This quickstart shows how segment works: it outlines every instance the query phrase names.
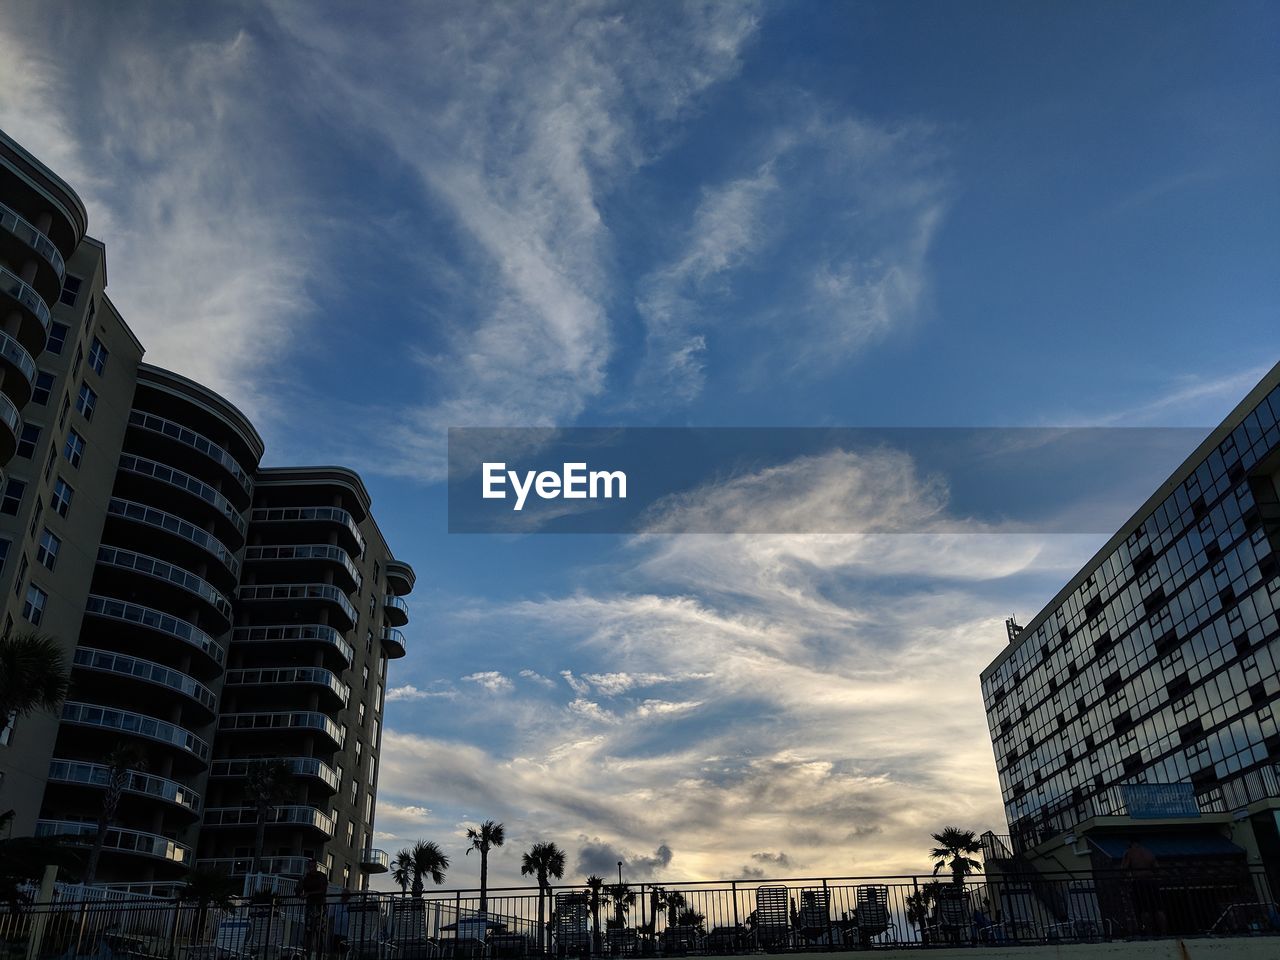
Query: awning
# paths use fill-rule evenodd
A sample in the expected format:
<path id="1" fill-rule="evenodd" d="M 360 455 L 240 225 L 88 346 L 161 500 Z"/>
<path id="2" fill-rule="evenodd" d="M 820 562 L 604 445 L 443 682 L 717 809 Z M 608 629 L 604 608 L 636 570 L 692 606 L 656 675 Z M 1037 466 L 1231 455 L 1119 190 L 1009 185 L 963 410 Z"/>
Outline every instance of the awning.
<path id="1" fill-rule="evenodd" d="M 1158 859 L 1165 857 L 1230 856 L 1246 854 L 1243 849 L 1226 838 L 1216 833 L 1165 833 L 1161 834 L 1088 836 L 1088 840 L 1109 857 L 1116 860 L 1122 859 L 1132 838 L 1148 850 Z"/>

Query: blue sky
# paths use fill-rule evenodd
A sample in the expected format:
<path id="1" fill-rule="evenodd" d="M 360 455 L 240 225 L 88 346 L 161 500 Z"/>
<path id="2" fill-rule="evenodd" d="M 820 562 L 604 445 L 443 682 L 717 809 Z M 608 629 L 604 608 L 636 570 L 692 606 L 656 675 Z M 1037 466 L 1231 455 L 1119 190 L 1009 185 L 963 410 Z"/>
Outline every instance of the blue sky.
<path id="1" fill-rule="evenodd" d="M 1004 615 L 1031 616 L 1099 543 L 1090 536 L 446 536 L 443 439 L 448 426 L 819 426 L 1212 425 L 1277 360 L 1280 244 L 1280 79 L 1273 45 L 1280 17 L 1268 3 L 775 3 L 326 5 L 305 3 L 77 5 L 18 1 L 0 10 L 0 124 L 76 185 L 108 250 L 111 296 L 147 346 L 149 359 L 214 385 L 261 423 L 271 462 L 346 462 L 363 471 L 392 548 L 418 570 L 408 657 L 394 665 L 380 798 L 379 845 L 435 838 L 458 858 L 451 881 L 475 882 L 458 835 L 466 822 L 505 820 L 513 847 L 493 862 L 498 879 L 515 879 L 519 851 L 538 838 L 566 846 L 574 878 L 624 858 L 633 877 L 872 873 L 923 868 L 928 832 L 948 823 L 998 829 L 1002 819 L 976 675 L 1002 644 Z M 778 509 L 829 492 L 808 483 Z"/>

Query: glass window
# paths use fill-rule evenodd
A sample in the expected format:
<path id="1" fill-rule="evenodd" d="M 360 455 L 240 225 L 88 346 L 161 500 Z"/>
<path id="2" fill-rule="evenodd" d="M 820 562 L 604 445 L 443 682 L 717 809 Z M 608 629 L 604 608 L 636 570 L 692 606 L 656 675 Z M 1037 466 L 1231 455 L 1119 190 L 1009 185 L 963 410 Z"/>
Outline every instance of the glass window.
<path id="1" fill-rule="evenodd" d="M 21 556 L 18 570 L 15 582 L 14 597 L 21 596 L 23 587 L 25 583 L 26 574 L 29 568 L 29 562 L 25 551 Z"/>
<path id="2" fill-rule="evenodd" d="M 47 404 L 56 378 L 54 372 L 39 370 L 35 379 L 31 402 L 42 406 Z"/>
<path id="3" fill-rule="evenodd" d="M 51 503 L 54 509 L 61 517 L 67 517 L 74 494 L 74 489 L 59 476 L 55 484 Z M 9 494 L 6 490 L 6 499 Z M 1 507 L 0 512 L 3 512 Z"/>
<path id="4" fill-rule="evenodd" d="M 28 459 L 33 457 L 42 429 L 38 424 L 24 423 L 19 441 L 16 450 L 16 456 Z"/>
<path id="5" fill-rule="evenodd" d="M 34 538 L 38 529 L 43 511 L 43 504 L 41 498 L 37 496 L 29 528 L 29 536 Z"/>
<path id="6" fill-rule="evenodd" d="M 77 300 L 79 291 L 82 285 L 82 278 L 76 277 L 68 274 L 65 278 L 63 288 L 60 295 L 59 302 L 69 306 L 74 306 Z"/>
<path id="7" fill-rule="evenodd" d="M 48 598 L 48 594 L 33 584 L 28 587 L 23 605 L 22 616 L 34 626 L 38 626 L 42 619 L 44 608 Z"/>
<path id="8" fill-rule="evenodd" d="M 56 460 L 57 450 L 51 447 L 48 454 L 44 471 L 44 479 L 47 481 L 50 477 Z"/>
<path id="9" fill-rule="evenodd" d="M 0 500 L 0 513 L 15 515 L 19 512 L 22 499 L 25 492 L 26 482 L 15 478 L 10 478 L 5 487 L 3 496 Z"/>
<path id="10" fill-rule="evenodd" d="M 2 569 L 12 544 L 11 540 L 0 538 L 0 569 Z"/>
<path id="11" fill-rule="evenodd" d="M 53 320 L 50 325 L 50 329 L 46 344 L 46 352 L 57 355 L 62 353 L 69 330 L 69 326 Z"/>
<path id="12" fill-rule="evenodd" d="M 59 410 L 58 423 L 59 430 L 65 428 L 67 417 L 70 407 L 70 400 L 69 395 L 64 393 Z"/>
<path id="13" fill-rule="evenodd" d="M 104 373 L 105 367 L 109 354 L 108 350 L 96 336 L 93 339 L 89 355 L 89 366 L 101 377 Z"/>
<path id="14" fill-rule="evenodd" d="M 56 562 L 61 543 L 61 539 L 54 534 L 46 527 L 41 534 L 37 551 L 37 561 L 51 571 L 55 569 Z"/>
<path id="15" fill-rule="evenodd" d="M 82 381 L 79 390 L 76 401 L 76 409 L 83 416 L 86 421 L 91 421 L 96 405 L 97 395 L 89 385 Z"/>
<path id="16" fill-rule="evenodd" d="M 85 445 L 84 439 L 74 429 L 69 432 L 63 449 L 63 453 L 66 459 L 70 462 L 72 466 L 78 468 L 81 462 Z"/>

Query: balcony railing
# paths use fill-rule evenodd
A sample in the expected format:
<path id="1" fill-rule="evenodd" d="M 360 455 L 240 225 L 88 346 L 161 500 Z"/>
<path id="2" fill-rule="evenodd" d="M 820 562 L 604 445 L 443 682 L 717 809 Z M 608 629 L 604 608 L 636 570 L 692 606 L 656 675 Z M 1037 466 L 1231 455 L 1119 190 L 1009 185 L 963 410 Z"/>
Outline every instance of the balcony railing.
<path id="1" fill-rule="evenodd" d="M 166 436 L 198 451 L 218 464 L 230 473 L 247 493 L 252 493 L 252 479 L 235 458 L 225 449 L 211 440 L 177 422 L 144 411 L 134 410 L 130 412 L 129 425 Z"/>
<path id="2" fill-rule="evenodd" d="M 235 576 L 239 575 L 239 562 L 233 553 L 214 536 L 181 517 L 150 506 L 116 497 L 111 497 L 108 504 L 108 514 L 126 519 L 168 532 L 201 548 L 215 558 Z"/>
<path id="3" fill-rule="evenodd" d="M 51 321 L 50 311 L 46 303 L 32 287 L 7 268 L 0 266 L 0 290 L 16 300 L 36 317 L 47 335 Z"/>
<path id="4" fill-rule="evenodd" d="M 370 873 L 384 873 L 390 869 L 390 859 L 388 854 L 385 850 L 369 848 L 364 850 L 360 858 L 360 866 L 363 871 Z"/>
<path id="5" fill-rule="evenodd" d="M 7 360 L 19 369 L 27 382 L 27 389 L 28 395 L 33 388 L 37 370 L 35 362 L 30 353 L 13 337 L 4 331 L 0 331 L 0 354 Z"/>
<path id="6" fill-rule="evenodd" d="M 404 657 L 407 651 L 405 634 L 397 628 L 384 628 L 381 635 L 382 642 L 388 649 L 388 656 L 392 658 Z"/>
<path id="7" fill-rule="evenodd" d="M 279 624 L 236 628 L 233 635 L 236 642 L 318 642 L 332 646 L 340 653 L 350 667 L 355 654 L 351 646 L 334 627 L 322 624 Z"/>
<path id="8" fill-rule="evenodd" d="M 383 605 L 391 622 L 397 626 L 402 626 L 409 621 L 409 608 L 407 602 L 399 596 L 392 594 L 385 594 L 383 600 Z"/>
<path id="9" fill-rule="evenodd" d="M 335 770 L 320 759 L 312 757 L 284 757 L 279 759 L 285 763 L 293 774 L 300 777 L 313 777 L 319 779 L 336 792 L 341 785 Z M 210 777 L 241 779 L 248 776 L 254 766 L 268 761 L 264 759 L 224 759 L 211 762 Z"/>
<path id="10" fill-rule="evenodd" d="M 366 546 L 365 541 L 352 515 L 343 508 L 322 506 L 312 507 L 272 507 L 256 508 L 252 511 L 251 520 L 256 523 L 262 523 L 312 521 L 328 521 L 344 526 L 358 546 L 358 551 L 362 556 Z"/>
<path id="11" fill-rule="evenodd" d="M 282 857 L 264 857 L 260 859 L 257 866 L 258 872 L 273 875 L 291 877 L 301 877 L 306 871 L 308 864 L 308 858 L 299 856 L 286 856 Z M 203 858 L 197 861 L 197 867 L 232 876 L 242 876 L 248 874 L 252 868 L 253 862 L 251 858 Z"/>
<path id="12" fill-rule="evenodd" d="M 318 559 L 331 561 L 342 566 L 353 580 L 357 590 L 362 588 L 363 578 L 346 551 L 337 546 L 326 544 L 299 544 L 291 545 L 250 546 L 246 551 L 246 561 L 280 561 Z"/>
<path id="13" fill-rule="evenodd" d="M 227 672 L 225 682 L 226 686 L 288 686 L 296 684 L 303 685 L 321 686 L 331 691 L 345 706 L 348 702 L 350 694 L 350 687 L 329 670 L 318 667 L 280 667 L 276 668 L 234 669 Z"/>
<path id="14" fill-rule="evenodd" d="M 183 808 L 194 814 L 199 814 L 201 807 L 201 796 L 184 785 L 165 778 L 135 770 L 129 770 L 123 788 L 125 792 L 156 798 Z M 55 759 L 50 762 L 49 778 L 51 782 L 107 788 L 111 775 L 111 768 L 107 765 L 81 761 Z"/>
<path id="15" fill-rule="evenodd" d="M 216 711 L 217 700 L 213 692 L 190 676 L 160 664 L 111 651 L 79 646 L 74 652 L 74 665 L 82 669 L 128 677 L 168 688 L 194 701 L 211 713 Z"/>
<path id="16" fill-rule="evenodd" d="M 175 747 L 205 762 L 209 756 L 209 745 L 203 740 L 180 726 L 139 713 L 87 703 L 75 702 L 65 702 L 62 711 L 62 721 L 68 723 L 118 731 L 159 742 Z"/>
<path id="17" fill-rule="evenodd" d="M 203 599 L 229 622 L 232 618 L 231 602 L 219 591 L 206 581 L 187 570 L 159 559 L 110 545 L 101 545 L 98 551 L 98 563 L 122 569 L 131 570 L 145 576 L 171 583 Z"/>
<path id="18" fill-rule="evenodd" d="M 299 804 L 275 806 L 269 813 L 266 822 L 270 825 L 286 825 L 310 827 L 322 832 L 327 837 L 332 837 L 336 824 L 332 815 L 314 807 Z M 257 808 L 250 806 L 210 807 L 206 809 L 203 823 L 205 827 L 255 827 L 258 821 Z"/>
<path id="19" fill-rule="evenodd" d="M 293 584 L 259 584 L 240 586 L 239 597 L 242 601 L 248 600 L 267 601 L 287 601 L 305 599 L 326 601 L 338 605 L 353 626 L 359 617 L 344 592 L 339 588 L 330 584 L 320 583 Z"/>
<path id="20" fill-rule="evenodd" d="M 61 253 L 53 242 L 43 233 L 9 206 L 0 203 L 0 227 L 15 235 L 53 266 L 60 284 L 65 278 L 65 263 Z"/>
<path id="21" fill-rule="evenodd" d="M 195 647 L 220 665 L 225 662 L 225 649 L 208 634 L 191 624 L 159 610 L 105 596 L 89 595 L 86 604 L 86 613 L 105 618 L 138 625 L 178 639 Z"/>
<path id="22" fill-rule="evenodd" d="M 104 849 L 120 852 L 133 853 L 168 861 L 185 866 L 190 865 L 192 857 L 190 849 L 163 836 L 136 830 L 109 826 L 105 836 Z M 97 833 L 97 824 L 75 821 L 51 820 L 37 820 L 35 836 L 79 836 L 87 845 Z"/>
<path id="23" fill-rule="evenodd" d="M 262 730 L 314 730 L 324 733 L 340 748 L 346 740 L 344 730 L 325 714 L 313 711 L 276 711 L 270 712 L 225 713 L 218 717 L 218 731 L 239 732 Z"/>
<path id="24" fill-rule="evenodd" d="M 220 493 L 210 485 L 191 475 L 162 463 L 133 455 L 126 454 L 119 457 L 118 470 L 152 478 L 197 497 L 214 507 L 229 520 L 242 537 L 247 534 L 247 523 L 242 514 Z"/>

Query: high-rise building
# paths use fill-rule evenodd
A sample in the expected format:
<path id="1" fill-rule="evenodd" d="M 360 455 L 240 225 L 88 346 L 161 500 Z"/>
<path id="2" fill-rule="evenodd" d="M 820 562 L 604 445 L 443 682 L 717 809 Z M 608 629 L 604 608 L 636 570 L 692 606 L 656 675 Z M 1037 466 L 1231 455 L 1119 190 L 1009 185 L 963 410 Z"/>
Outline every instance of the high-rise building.
<path id="1" fill-rule="evenodd" d="M 1024 855 L 1052 854 L 1053 865 L 1118 861 L 1124 839 L 1160 830 L 1169 856 L 1213 849 L 1267 872 L 1280 890 L 1280 672 L 1280 563 L 1280 368 L 1278 364 L 1024 629 L 1011 622 L 1009 644 L 982 673 L 981 684 L 1013 847 Z"/>
<path id="2" fill-rule="evenodd" d="M 67 186 L 7 136 L 0 134 L 0 289 L 5 295 L 0 346 L 0 460 L 6 461 L 0 508 L 0 617 L 4 631 L 36 631 L 58 639 L 72 668 L 72 688 L 59 716 L 33 712 L 0 732 L 0 810 L 15 810 L 12 832 L 94 836 L 114 769 L 123 771 L 119 805 L 109 824 L 97 880 L 146 886 L 170 884 L 198 864 L 244 875 L 252 865 L 259 812 L 248 793 L 249 771 L 266 761 L 281 760 L 288 771 L 268 813 L 260 871 L 297 876 L 312 855 L 328 868 L 331 881 L 351 888 L 386 866 L 385 853 L 371 849 L 388 660 L 403 657 L 412 568 L 395 560 L 371 513 L 369 495 L 357 473 L 341 467 L 262 467 L 263 442 L 248 418 L 214 392 L 173 372 L 142 363 L 143 348 L 106 295 L 105 247 L 86 236 L 84 207 Z"/>

